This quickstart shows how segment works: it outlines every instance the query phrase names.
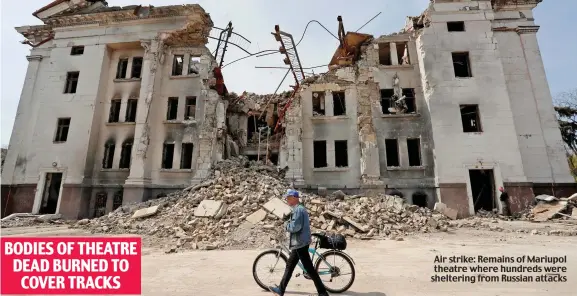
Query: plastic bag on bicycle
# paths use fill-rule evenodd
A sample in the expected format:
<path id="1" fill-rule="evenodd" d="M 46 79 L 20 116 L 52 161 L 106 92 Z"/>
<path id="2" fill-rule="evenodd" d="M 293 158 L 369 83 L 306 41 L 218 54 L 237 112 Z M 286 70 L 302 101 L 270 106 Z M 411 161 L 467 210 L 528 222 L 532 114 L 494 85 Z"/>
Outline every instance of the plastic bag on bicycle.
<path id="1" fill-rule="evenodd" d="M 347 246 L 346 237 L 340 234 L 329 234 L 331 235 L 326 235 L 320 238 L 319 239 L 319 247 L 323 249 L 345 250 Z"/>

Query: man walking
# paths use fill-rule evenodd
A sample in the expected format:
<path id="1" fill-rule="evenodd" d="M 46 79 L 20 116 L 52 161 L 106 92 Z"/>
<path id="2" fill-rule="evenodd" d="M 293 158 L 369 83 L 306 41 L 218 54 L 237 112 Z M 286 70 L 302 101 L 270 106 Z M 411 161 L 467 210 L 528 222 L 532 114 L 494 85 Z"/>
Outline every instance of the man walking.
<path id="1" fill-rule="evenodd" d="M 319 296 L 329 296 L 318 274 L 314 268 L 308 251 L 311 240 L 311 234 L 309 216 L 307 210 L 300 203 L 298 191 L 289 188 L 285 196 L 288 204 L 292 209 L 291 219 L 286 225 L 285 230 L 290 234 L 289 243 L 289 247 L 291 251 L 284 274 L 279 287 L 268 287 L 272 292 L 279 296 L 283 296 L 289 281 L 295 268 L 300 260 L 306 272 L 313 281 Z"/>

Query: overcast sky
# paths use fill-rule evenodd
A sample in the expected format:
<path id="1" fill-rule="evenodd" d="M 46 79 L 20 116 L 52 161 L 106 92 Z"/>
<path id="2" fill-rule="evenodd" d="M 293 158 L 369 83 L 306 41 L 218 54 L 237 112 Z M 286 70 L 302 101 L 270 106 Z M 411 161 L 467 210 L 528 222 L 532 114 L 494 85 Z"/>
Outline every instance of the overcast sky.
<path id="1" fill-rule="evenodd" d="M 309 20 L 317 20 L 327 27 L 333 34 L 337 35 L 337 16 L 342 15 L 346 31 L 355 31 L 380 11 L 380 16 L 359 31 L 377 36 L 399 31 L 404 25 L 406 16 L 419 15 L 427 6 L 430 0 L 361 0 L 355 1 L 331 0 L 293 0 L 289 1 L 269 0 L 202 0 L 197 2 L 210 14 L 215 26 L 224 28 L 229 21 L 233 21 L 234 31 L 244 36 L 252 42 L 249 51 L 256 52 L 267 49 L 278 49 L 278 44 L 270 33 L 276 24 L 280 25 L 281 30 L 291 33 L 295 36 L 295 42 L 299 40 Z M 34 11 L 51 2 L 51 0 L 0 0 L 1 36 L 1 57 L 0 61 L 1 75 L 1 144 L 3 148 L 8 145 L 27 67 L 26 57 L 29 53 L 30 47 L 19 42 L 25 39 L 13 29 L 18 26 L 42 24 L 39 20 L 31 15 Z M 577 35 L 575 27 L 572 23 L 577 6 L 577 0 L 545 0 L 535 11 L 536 23 L 541 26 L 538 36 L 551 90 L 553 96 L 577 87 L 577 57 Z M 226 84 L 229 90 L 239 93 L 245 90 L 260 93 L 274 93 L 286 70 L 270 69 L 255 69 L 255 66 L 283 66 L 283 55 L 275 54 L 260 58 L 250 58 L 233 64 L 223 69 Z M 328 64 L 339 42 L 317 24 L 312 22 L 298 50 L 303 66 L 308 67 Z M 181 0 L 151 0 L 147 1 L 125 0 L 108 0 L 109 6 L 122 6 L 138 4 L 151 4 L 156 6 L 192 3 Z M 232 46 L 225 57 L 225 64 L 246 54 Z M 292 81 L 290 75 L 284 84 L 285 90 Z M 326 68 L 318 68 L 315 72 L 326 71 Z M 214 44 L 209 44 L 209 48 L 214 48 Z"/>

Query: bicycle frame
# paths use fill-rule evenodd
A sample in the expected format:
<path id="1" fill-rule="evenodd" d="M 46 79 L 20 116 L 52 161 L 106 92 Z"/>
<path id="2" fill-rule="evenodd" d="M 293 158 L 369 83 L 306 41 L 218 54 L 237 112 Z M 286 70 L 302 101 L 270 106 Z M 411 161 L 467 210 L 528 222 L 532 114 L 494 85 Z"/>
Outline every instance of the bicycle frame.
<path id="1" fill-rule="evenodd" d="M 318 246 L 318 241 L 317 241 L 314 248 L 310 248 L 309 247 L 308 252 L 312 254 L 311 260 L 314 264 L 314 261 L 315 255 L 318 255 L 320 259 L 329 266 L 329 270 L 327 271 L 319 271 L 319 276 L 321 275 L 332 274 L 332 270 L 333 268 L 325 259 L 322 255 L 317 252 Z M 283 244 L 278 244 L 277 248 L 279 249 L 279 252 L 277 256 L 277 260 L 273 268 L 273 270 L 276 266 L 280 257 L 280 253 L 283 252 L 287 256 L 287 258 L 290 253 L 291 252 L 289 248 Z M 300 261 L 296 264 L 302 271 L 306 273 L 307 272 L 304 268 Z"/>

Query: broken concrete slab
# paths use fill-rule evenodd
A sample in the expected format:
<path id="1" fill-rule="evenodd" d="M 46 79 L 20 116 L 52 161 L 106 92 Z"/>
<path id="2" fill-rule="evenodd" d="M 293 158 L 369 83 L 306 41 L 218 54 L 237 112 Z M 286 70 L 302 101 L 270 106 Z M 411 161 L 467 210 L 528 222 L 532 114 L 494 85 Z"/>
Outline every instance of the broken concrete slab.
<path id="1" fill-rule="evenodd" d="M 203 200 L 195 210 L 194 212 L 194 216 L 199 217 L 213 217 L 217 215 L 221 209 L 223 205 L 223 201 L 207 200 Z"/>
<path id="2" fill-rule="evenodd" d="M 257 224 L 266 218 L 267 214 L 266 210 L 260 209 L 258 210 L 247 217 L 246 216 L 246 221 L 247 221 L 253 224 Z"/>
<path id="3" fill-rule="evenodd" d="M 458 215 L 458 211 L 454 209 L 447 207 L 445 204 L 441 203 L 436 203 L 434 207 L 434 210 L 440 213 L 453 220 L 456 220 Z"/>
<path id="4" fill-rule="evenodd" d="M 133 215 L 133 216 L 130 218 L 135 219 L 143 218 L 155 215 L 158 211 L 159 206 L 158 205 L 156 206 L 150 207 L 137 210 Z"/>
<path id="5" fill-rule="evenodd" d="M 0 221 L 7 221 L 15 218 L 19 218 L 34 217 L 39 216 L 29 213 L 14 213 L 10 215 L 1 219 Z"/>
<path id="6" fill-rule="evenodd" d="M 577 202 L 577 193 L 574 194 L 567 198 L 568 201 L 573 201 Z"/>
<path id="7" fill-rule="evenodd" d="M 291 208 L 285 203 L 281 200 L 277 198 L 272 198 L 272 199 L 267 202 L 267 203 L 263 205 L 263 207 L 266 211 L 271 213 L 278 217 L 279 218 L 283 219 L 291 213 Z"/>
<path id="8" fill-rule="evenodd" d="M 49 222 L 55 220 L 61 219 L 62 215 L 60 214 L 47 214 L 39 216 L 38 217 L 34 219 L 40 222 Z"/>
<path id="9" fill-rule="evenodd" d="M 228 205 L 224 203 L 223 203 L 221 207 L 217 213 L 214 217 L 215 219 L 219 219 L 226 215 L 228 209 Z"/>
<path id="10" fill-rule="evenodd" d="M 346 216 L 342 218 L 344 219 L 343 220 L 358 230 L 362 232 L 367 232 L 368 230 L 366 226 L 362 225 L 354 220 L 347 216 Z"/>
<path id="11" fill-rule="evenodd" d="M 551 202 L 557 200 L 559 200 L 555 197 L 550 195 L 539 195 L 534 198 L 537 200 L 539 200 L 547 202 Z"/>
<path id="12" fill-rule="evenodd" d="M 568 203 L 563 201 L 555 201 L 548 203 L 540 203 L 535 206 L 532 210 L 533 217 L 533 221 L 542 222 L 546 221 L 552 218 L 559 213 L 563 211 L 567 208 Z"/>
<path id="13" fill-rule="evenodd" d="M 331 219 L 339 219 L 339 221 L 342 217 L 342 215 L 329 211 L 324 211 L 322 215 L 326 218 Z"/>
<path id="14" fill-rule="evenodd" d="M 571 216 L 577 218 L 577 208 L 573 208 L 572 211 L 572 212 Z"/>

